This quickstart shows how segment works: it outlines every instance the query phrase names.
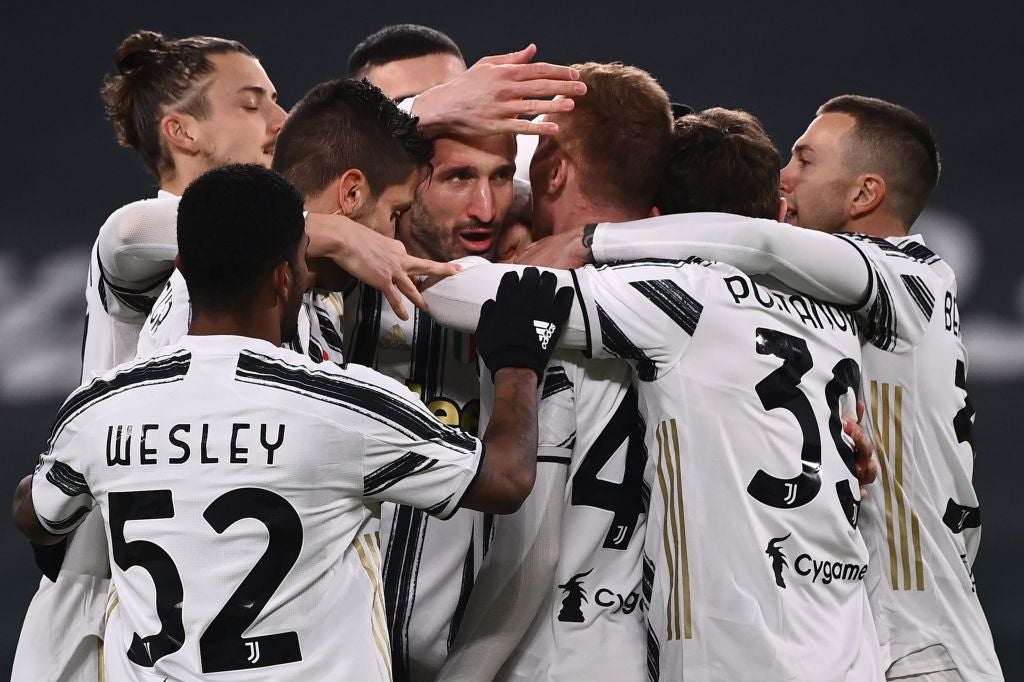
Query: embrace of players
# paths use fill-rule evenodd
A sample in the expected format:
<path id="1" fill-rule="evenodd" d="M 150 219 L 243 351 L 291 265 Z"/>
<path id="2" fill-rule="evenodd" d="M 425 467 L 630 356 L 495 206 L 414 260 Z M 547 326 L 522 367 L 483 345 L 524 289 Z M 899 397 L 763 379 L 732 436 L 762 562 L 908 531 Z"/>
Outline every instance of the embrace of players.
<path id="1" fill-rule="evenodd" d="M 1002 675 L 973 581 L 982 518 L 973 485 L 973 421 L 953 271 L 912 229 L 939 178 L 939 154 L 927 122 L 902 106 L 864 96 L 838 96 L 821 105 L 786 164 L 755 116 L 719 107 L 675 117 L 668 94 L 649 73 L 618 63 L 565 66 L 533 62 L 535 47 L 466 64 L 456 43 L 433 29 L 407 24 L 385 27 L 354 48 L 346 77 L 316 85 L 286 114 L 262 63 L 237 41 L 199 36 L 174 40 L 143 30 L 124 39 L 102 91 L 119 143 L 137 151 L 160 185 L 158 195 L 115 210 L 100 229 L 90 258 L 82 383 L 59 410 L 36 469 L 15 491 L 14 522 L 32 542 L 42 579 L 24 620 L 13 672 L 14 680 L 806 680 L 1002 680 Z"/>

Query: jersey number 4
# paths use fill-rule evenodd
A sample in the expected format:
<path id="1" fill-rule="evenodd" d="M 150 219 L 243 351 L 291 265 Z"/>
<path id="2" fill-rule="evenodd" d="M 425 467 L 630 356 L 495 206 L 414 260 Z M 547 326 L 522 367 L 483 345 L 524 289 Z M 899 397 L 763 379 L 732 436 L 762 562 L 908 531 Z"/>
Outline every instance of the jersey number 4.
<path id="1" fill-rule="evenodd" d="M 613 518 L 603 544 L 604 549 L 626 550 L 637 526 L 640 514 L 646 512 L 646 503 L 642 494 L 644 470 L 647 458 L 644 442 L 644 427 L 639 414 L 636 388 L 630 387 L 609 422 L 583 458 L 572 482 L 571 503 L 603 509 L 613 513 Z M 625 443 L 626 457 L 623 477 L 620 484 L 599 478 L 598 474 L 611 458 Z"/>
<path id="2" fill-rule="evenodd" d="M 799 385 L 802 378 L 811 368 L 813 362 L 805 339 L 776 330 L 759 327 L 756 331 L 756 350 L 758 354 L 775 356 L 783 360 L 782 365 L 758 383 L 755 390 L 765 410 L 782 409 L 788 411 L 795 417 L 803 436 L 800 455 L 801 469 L 798 475 L 788 478 L 779 478 L 759 469 L 748 484 L 747 492 L 761 503 L 777 508 L 795 508 L 807 504 L 817 496 L 821 487 L 821 435 L 811 404 Z M 828 429 L 835 446 L 848 470 L 855 475 L 855 452 L 843 439 L 842 423 L 839 411 L 839 400 L 849 389 L 860 390 L 860 367 L 852 358 L 843 358 L 833 367 L 833 377 L 825 387 L 825 398 L 830 412 Z M 836 483 L 836 492 L 845 516 L 852 527 L 856 527 L 860 502 L 854 498 L 849 480 Z"/>
<path id="3" fill-rule="evenodd" d="M 203 673 L 249 669 L 294 662 L 302 660 L 297 633 L 287 632 L 246 638 L 241 634 L 251 626 L 297 560 L 302 546 L 302 525 L 297 512 L 284 498 L 272 492 L 256 488 L 240 488 L 225 493 L 212 502 L 204 513 L 205 520 L 219 535 L 239 520 L 251 518 L 261 521 L 269 532 L 268 548 L 198 639 Z M 116 564 L 125 571 L 137 565 L 149 573 L 155 585 L 156 614 L 161 626 L 160 632 L 145 636 L 134 633 L 126 656 L 141 667 L 153 667 L 157 660 L 182 648 L 186 638 L 183 622 L 183 585 L 178 571 L 170 556 L 157 544 L 143 540 L 125 541 L 124 528 L 127 521 L 174 518 L 174 508 L 170 489 L 112 493 L 108 495 L 112 552 Z"/>

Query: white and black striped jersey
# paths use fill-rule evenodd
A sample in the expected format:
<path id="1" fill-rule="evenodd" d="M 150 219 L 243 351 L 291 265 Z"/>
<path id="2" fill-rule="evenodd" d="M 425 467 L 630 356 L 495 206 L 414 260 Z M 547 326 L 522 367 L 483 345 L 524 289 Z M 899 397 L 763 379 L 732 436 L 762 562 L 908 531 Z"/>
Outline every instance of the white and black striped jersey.
<path id="1" fill-rule="evenodd" d="M 260 340 L 229 336 L 187 337 L 163 354 L 119 367 L 72 394 L 61 409 L 33 480 L 32 497 L 40 522 L 52 533 L 68 533 L 97 505 L 106 526 L 119 603 L 109 618 L 105 645 L 106 675 L 109 680 L 391 679 L 390 655 L 382 592 L 376 514 L 380 500 L 411 504 L 443 519 L 453 514 L 477 471 L 483 447 L 474 437 L 441 423 L 406 388 L 366 368 L 322 363 Z"/>
<path id="2" fill-rule="evenodd" d="M 178 197 L 160 189 L 157 199 L 137 201 L 123 207 L 111 215 L 102 228 L 92 250 L 86 290 L 86 327 L 83 342 L 82 382 L 86 383 L 96 375 L 135 357 L 140 330 L 158 296 L 174 269 L 174 259 L 177 252 L 176 235 L 176 216 Z"/>
<path id="3" fill-rule="evenodd" d="M 175 220 L 178 197 L 160 190 L 158 198 L 134 202 L 114 211 L 102 226 L 92 248 L 85 292 L 86 308 L 82 346 L 82 382 L 89 382 L 94 376 L 135 357 L 139 331 L 158 293 L 172 270 L 176 247 Z M 98 643 L 102 640 L 110 572 L 106 544 L 101 525 L 92 519 L 66 540 L 58 565 L 49 565 L 28 608 L 16 652 L 12 675 L 15 680 L 55 679 L 88 682 L 99 679 Z"/>
<path id="4" fill-rule="evenodd" d="M 854 395 L 860 385 L 860 342 L 857 323 L 850 313 L 745 275 L 733 267 L 692 258 L 688 261 L 640 261 L 575 271 L 593 357 L 621 357 L 633 365 L 650 455 L 644 478 L 650 497 L 642 571 L 642 592 L 647 611 L 647 672 L 650 679 L 723 680 L 881 680 L 882 672 L 864 578 L 868 569 L 867 549 L 857 527 L 860 500 L 852 449 L 842 431 L 841 416 L 854 417 Z"/>
<path id="5" fill-rule="evenodd" d="M 385 550 L 384 583 L 396 682 L 434 680 L 452 646 L 476 576 L 490 541 L 494 517 L 465 508 L 443 523 L 412 507 L 384 504 L 381 510 L 381 531 Z M 361 284 L 351 287 L 345 294 L 344 335 L 347 361 L 369 366 L 412 389 L 435 415 L 445 423 L 476 434 L 480 417 L 479 378 L 473 335 L 440 327 L 429 315 L 407 303 L 407 309 L 413 310 L 411 320 L 401 321 L 376 289 Z"/>
<path id="6" fill-rule="evenodd" d="M 539 442 L 536 482 L 530 496 L 517 513 L 497 518 L 489 553 L 479 574 L 455 645 L 438 678 L 447 680 L 642 679 L 645 669 L 646 649 L 640 600 L 641 560 L 646 512 L 643 473 L 646 457 L 643 428 L 629 366 L 620 360 L 588 360 L 578 351 L 557 350 L 546 370 L 538 412 Z M 485 373 L 481 391 L 484 408 L 492 385 Z"/>
<path id="7" fill-rule="evenodd" d="M 965 679 L 994 680 L 1002 678 L 990 631 L 975 590 L 972 569 L 980 538 L 980 507 L 972 483 L 974 452 L 972 433 L 974 411 L 966 391 L 968 360 L 961 338 L 955 275 L 918 235 L 885 239 L 849 234 L 833 237 L 768 221 L 723 214 L 670 215 L 629 225 L 602 225 L 596 232 L 593 249 L 598 261 L 638 258 L 645 254 L 690 255 L 725 259 L 752 274 L 765 273 L 784 279 L 796 289 L 813 291 L 840 303 L 857 303 L 862 289 L 874 289 L 873 302 L 858 313 L 866 332 L 862 370 L 863 394 L 881 473 L 862 511 L 861 529 L 872 557 L 866 578 L 884 662 L 891 676 L 907 676 L 957 668 Z M 858 259 L 869 265 L 866 272 L 857 269 Z M 855 246 L 856 254 L 838 245 Z"/>
<path id="8" fill-rule="evenodd" d="M 305 293 L 299 312 L 296 337 L 285 346 L 308 357 L 315 362 L 330 361 L 344 365 L 341 331 L 342 302 L 338 294 L 319 289 L 314 289 Z M 151 313 L 144 323 L 138 342 L 138 357 L 147 358 L 176 343 L 188 333 L 192 312 L 187 284 L 180 271 L 175 270 L 154 305 Z"/>

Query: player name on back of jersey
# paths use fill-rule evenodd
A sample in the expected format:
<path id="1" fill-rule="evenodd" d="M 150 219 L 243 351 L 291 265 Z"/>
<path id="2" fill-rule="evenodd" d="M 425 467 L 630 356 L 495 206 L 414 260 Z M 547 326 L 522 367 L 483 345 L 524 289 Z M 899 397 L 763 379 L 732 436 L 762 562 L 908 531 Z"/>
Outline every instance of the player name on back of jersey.
<path id="1" fill-rule="evenodd" d="M 852 314 L 834 306 L 800 294 L 769 289 L 742 275 L 723 277 L 723 282 L 736 305 L 759 305 L 764 308 L 782 311 L 799 319 L 804 325 L 818 330 L 829 329 L 835 331 L 844 332 L 856 337 L 858 333 L 857 322 Z"/>
<path id="2" fill-rule="evenodd" d="M 117 424 L 107 426 L 106 447 L 107 466 L 155 465 L 159 463 L 184 464 L 191 460 L 203 464 L 258 464 L 273 465 L 275 454 L 285 441 L 285 424 L 255 424 L 236 422 L 232 423 L 181 423 L 166 425 L 152 423 L 142 424 Z M 230 433 L 229 445 L 223 451 L 211 450 L 208 446 L 212 435 L 216 442 L 223 442 Z"/>

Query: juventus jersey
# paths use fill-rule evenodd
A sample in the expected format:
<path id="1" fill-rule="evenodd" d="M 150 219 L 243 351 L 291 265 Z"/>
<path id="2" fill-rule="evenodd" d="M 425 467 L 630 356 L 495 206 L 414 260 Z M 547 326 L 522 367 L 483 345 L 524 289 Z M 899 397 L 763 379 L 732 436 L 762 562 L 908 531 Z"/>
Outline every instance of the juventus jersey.
<path id="1" fill-rule="evenodd" d="M 341 325 L 342 304 L 338 294 L 318 289 L 305 292 L 299 314 L 296 337 L 287 345 L 293 350 L 308 357 L 314 362 L 331 361 L 343 366 L 344 360 L 340 331 Z M 147 358 L 176 343 L 187 334 L 192 313 L 186 281 L 180 271 L 175 270 L 154 305 L 152 312 L 143 325 L 138 343 L 138 357 Z"/>
<path id="2" fill-rule="evenodd" d="M 97 505 L 106 527 L 120 606 L 109 617 L 105 651 L 108 679 L 247 680 L 391 679 L 375 509 L 380 500 L 413 505 L 443 519 L 453 514 L 477 470 L 483 445 L 470 435 L 441 423 L 406 388 L 366 368 L 320 363 L 256 339 L 228 336 L 190 337 L 152 359 L 121 366 L 72 394 L 61 409 L 32 483 L 32 497 L 40 521 L 50 533 L 68 533 Z"/>
<path id="3" fill-rule="evenodd" d="M 967 357 L 961 337 L 955 276 L 949 266 L 926 247 L 919 236 L 885 240 L 856 235 L 842 237 L 854 242 L 876 266 L 882 289 L 902 288 L 909 296 L 879 297 L 869 314 L 874 321 L 892 316 L 897 333 L 875 330 L 864 350 L 864 395 L 879 465 L 879 478 L 864 508 L 863 530 L 872 558 L 866 580 L 886 666 L 897 661 L 899 675 L 922 674 L 951 668 L 949 658 L 965 680 L 1002 680 L 1002 675 L 986 619 L 976 593 L 972 569 L 981 536 L 980 506 L 972 482 L 975 453 L 973 438 L 974 410 L 966 391 Z M 925 328 L 918 343 L 906 342 L 898 336 L 901 321 L 915 319 Z"/>
<path id="4" fill-rule="evenodd" d="M 966 392 L 967 356 L 962 342 L 954 272 L 915 235 L 883 239 L 854 234 L 835 237 L 765 221 L 724 214 L 671 215 L 620 227 L 601 225 L 596 234 L 593 253 L 601 261 L 640 258 L 645 254 L 694 255 L 727 260 L 750 273 L 769 273 L 787 280 L 796 289 L 814 291 L 846 304 L 858 300 L 862 281 L 877 292 L 875 303 L 860 312 L 869 343 L 863 347 L 863 394 L 881 472 L 863 509 L 861 528 L 872 556 L 866 578 L 884 662 L 891 676 L 907 676 L 957 668 L 965 679 L 993 680 L 1002 678 L 991 635 L 975 591 L 972 569 L 980 538 L 981 511 L 972 483 L 974 452 L 972 433 L 974 411 Z M 866 274 L 857 268 L 858 261 L 870 265 Z M 844 248 L 853 245 L 857 255 Z"/>
<path id="5" fill-rule="evenodd" d="M 626 358 L 634 368 L 650 457 L 643 479 L 651 494 L 642 570 L 642 596 L 647 609 L 647 669 L 650 679 L 725 680 L 859 680 L 882 678 L 864 578 L 868 570 L 868 552 L 857 528 L 860 502 L 852 449 L 842 431 L 840 416 L 853 416 L 861 359 L 858 325 L 850 313 L 746 276 L 730 266 L 693 259 L 679 262 L 633 262 L 576 271 L 593 356 Z"/>
<path id="6" fill-rule="evenodd" d="M 381 510 L 381 531 L 385 550 L 384 585 L 396 680 L 434 680 L 445 659 L 457 633 L 473 584 L 490 541 L 493 516 L 470 510 L 460 510 L 452 519 L 441 522 L 412 507 L 384 504 Z M 429 315 L 409 305 L 413 312 L 410 321 L 400 321 L 377 290 L 361 284 L 351 287 L 345 297 L 344 335 L 347 361 L 369 366 L 410 388 L 442 422 L 475 435 L 480 417 L 479 382 L 475 346 L 471 334 L 441 328 Z"/>

